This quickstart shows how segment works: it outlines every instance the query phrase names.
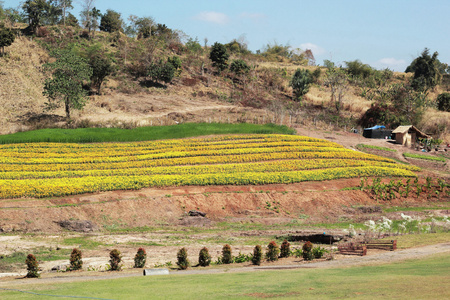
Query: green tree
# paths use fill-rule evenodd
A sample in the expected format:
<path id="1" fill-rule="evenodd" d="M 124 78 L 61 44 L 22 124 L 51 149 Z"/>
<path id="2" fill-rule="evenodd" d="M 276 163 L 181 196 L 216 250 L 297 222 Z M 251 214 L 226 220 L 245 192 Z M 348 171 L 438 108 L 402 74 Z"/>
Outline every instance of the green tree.
<path id="1" fill-rule="evenodd" d="M 69 12 L 66 18 L 65 19 L 65 25 L 75 27 L 79 27 L 79 23 L 77 18 L 71 13 Z"/>
<path id="2" fill-rule="evenodd" d="M 121 18 L 121 14 L 113 10 L 108 9 L 105 14 L 102 15 L 101 18 L 99 29 L 102 31 L 109 32 L 123 31 L 123 22 Z"/>
<path id="3" fill-rule="evenodd" d="M 54 53 L 57 58 L 55 62 L 44 64 L 45 69 L 52 72 L 52 78 L 50 78 L 45 81 L 43 94 L 48 97 L 47 109 L 51 110 L 59 107 L 61 103 L 64 103 L 67 120 L 70 119 L 70 113 L 71 109 L 80 109 L 85 105 L 87 93 L 83 88 L 83 82 L 88 81 L 92 75 L 92 69 L 86 60 L 76 55 L 72 52 L 67 50 L 60 50 Z"/>
<path id="4" fill-rule="evenodd" d="M 441 93 L 437 98 L 437 105 L 439 110 L 441 111 L 445 111 L 450 112 L 450 93 Z"/>
<path id="5" fill-rule="evenodd" d="M 200 250 L 199 255 L 199 265 L 205 267 L 210 265 L 211 261 L 211 257 L 207 248 L 205 247 L 204 247 Z"/>
<path id="6" fill-rule="evenodd" d="M 154 25 L 154 21 L 153 18 L 149 17 L 141 17 L 143 18 L 138 18 L 135 22 L 136 29 L 138 36 L 138 38 L 149 38 L 152 34 L 152 26 Z"/>
<path id="7" fill-rule="evenodd" d="M 15 38 L 15 36 L 12 30 L 8 28 L 4 27 L 4 25 L 0 24 L 0 56 L 4 54 L 5 52 L 4 48 L 9 46 L 14 42 Z"/>
<path id="8" fill-rule="evenodd" d="M 92 69 L 91 86 L 97 89 L 97 94 L 101 94 L 101 86 L 105 78 L 111 74 L 115 70 L 110 59 L 99 54 L 90 57 L 89 64 Z"/>
<path id="9" fill-rule="evenodd" d="M 243 59 L 236 59 L 238 60 L 233 60 L 231 64 L 230 65 L 230 71 L 236 74 L 237 76 L 248 73 L 250 71 L 250 67 L 247 64 Z"/>
<path id="10" fill-rule="evenodd" d="M 22 7 L 28 19 L 29 24 L 29 28 L 30 28 L 32 32 L 36 33 L 38 27 L 40 27 L 43 19 L 47 16 L 50 6 L 48 2 L 44 0 L 26 0 Z"/>
<path id="11" fill-rule="evenodd" d="M 223 44 L 217 42 L 211 47 L 211 51 L 209 57 L 212 62 L 214 67 L 216 67 L 219 71 L 220 72 L 224 70 L 228 67 L 228 61 L 229 55 L 226 48 Z"/>
<path id="12" fill-rule="evenodd" d="M 309 88 L 312 82 L 313 82 L 313 78 L 311 72 L 308 70 L 297 69 L 293 76 L 291 80 L 290 85 L 293 89 L 294 96 L 296 100 L 300 100 L 309 90 Z"/>
<path id="13" fill-rule="evenodd" d="M 407 68 L 404 72 L 413 72 L 414 74 L 413 79 L 411 85 L 415 90 L 422 91 L 426 91 L 430 89 L 435 87 L 440 81 L 441 77 L 440 66 L 441 64 L 437 58 L 438 56 L 438 52 L 434 52 L 431 56 L 428 48 L 425 48 L 421 55 L 415 59 L 413 61 Z"/>
<path id="14" fill-rule="evenodd" d="M 63 25 L 66 26 L 66 14 L 68 10 L 73 9 L 72 0 L 57 0 L 58 7 L 61 9 L 62 13 L 62 17 Z M 71 26 L 73 26 L 72 24 Z"/>

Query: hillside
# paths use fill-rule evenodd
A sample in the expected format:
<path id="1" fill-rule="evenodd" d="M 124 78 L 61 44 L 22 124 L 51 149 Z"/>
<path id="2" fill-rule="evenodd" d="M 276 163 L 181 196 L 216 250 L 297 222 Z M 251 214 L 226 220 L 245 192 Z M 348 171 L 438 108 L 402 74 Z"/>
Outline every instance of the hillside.
<path id="1" fill-rule="evenodd" d="M 149 47 L 150 41 L 135 40 L 122 35 L 116 36 L 100 32 L 91 40 L 83 40 L 81 30 L 68 28 L 64 38 L 57 27 L 49 27 L 43 37 L 20 37 L 7 49 L 7 55 L 1 58 L 0 85 L 1 134 L 46 127 L 112 127 L 129 128 L 152 125 L 168 125 L 183 122 L 226 122 L 273 123 L 312 127 L 326 130 L 360 128 L 359 120 L 377 99 L 379 91 L 391 85 L 404 83 L 410 74 L 396 73 L 380 86 L 366 86 L 355 80 L 348 80 L 341 108 L 338 113 L 331 101 L 331 91 L 327 83 L 326 68 L 305 66 L 276 55 L 257 55 L 245 52 L 231 52 L 230 62 L 242 58 L 250 67 L 249 74 L 237 76 L 229 70 L 217 75 L 208 57 L 208 48 L 195 53 L 187 47 L 180 50 L 167 42 L 160 42 L 152 55 L 152 61 L 178 55 L 182 62 L 181 72 L 167 85 L 150 81 L 140 70 L 144 58 L 139 59 L 139 49 Z M 81 55 L 100 49 L 115 62 L 115 72 L 106 78 L 100 95 L 92 93 L 86 106 L 80 111 L 74 110 L 71 124 L 64 123 L 64 111 L 62 107 L 53 111 L 44 111 L 46 99 L 42 94 L 44 80 L 50 74 L 44 74 L 42 65 L 49 60 L 48 52 L 44 48 L 61 47 L 61 45 L 75 45 Z M 450 113 L 438 111 L 430 107 L 425 109 L 421 121 L 415 125 L 445 142 L 450 142 Z M 297 68 L 320 71 L 320 75 L 299 104 L 293 100 L 292 89 L 289 85 L 292 76 Z M 427 94 L 430 101 L 449 87 L 442 84 Z"/>

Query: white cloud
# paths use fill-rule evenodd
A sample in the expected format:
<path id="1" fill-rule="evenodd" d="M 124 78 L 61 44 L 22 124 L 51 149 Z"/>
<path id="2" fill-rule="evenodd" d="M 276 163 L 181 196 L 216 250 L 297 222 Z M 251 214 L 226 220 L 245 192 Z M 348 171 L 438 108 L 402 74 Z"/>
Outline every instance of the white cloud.
<path id="1" fill-rule="evenodd" d="M 325 49 L 324 49 L 321 47 L 312 43 L 303 43 L 302 45 L 301 43 L 299 47 L 303 50 L 305 50 L 310 49 L 313 53 L 314 56 L 318 56 L 322 55 L 326 53 Z"/>
<path id="2" fill-rule="evenodd" d="M 379 68 L 388 68 L 395 71 L 401 71 L 405 69 L 407 65 L 407 63 L 406 61 L 402 59 L 388 58 L 383 58 L 379 60 L 378 60 L 375 65 Z"/>
<path id="3" fill-rule="evenodd" d="M 229 21 L 229 17 L 225 14 L 217 12 L 209 11 L 203 11 L 205 12 L 201 12 L 194 17 L 194 19 L 207 22 L 212 23 L 223 25 L 228 23 Z"/>

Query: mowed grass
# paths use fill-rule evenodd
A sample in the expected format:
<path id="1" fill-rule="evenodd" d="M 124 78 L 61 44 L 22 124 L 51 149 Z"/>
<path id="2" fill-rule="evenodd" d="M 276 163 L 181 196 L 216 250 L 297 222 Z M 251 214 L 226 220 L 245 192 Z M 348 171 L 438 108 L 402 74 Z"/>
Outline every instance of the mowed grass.
<path id="1" fill-rule="evenodd" d="M 40 298 L 45 299 L 51 295 L 89 297 L 107 299 L 250 299 L 258 298 L 307 299 L 334 299 L 338 298 L 371 299 L 379 298 L 392 299 L 450 299 L 450 272 L 450 254 L 441 254 L 430 258 L 382 265 L 328 269 L 313 269 L 305 268 L 292 270 L 192 275 L 184 274 L 182 270 L 177 275 L 146 277 L 136 277 L 68 283 L 39 283 L 39 280 L 29 280 L 30 284 L 17 286 L 20 290 L 48 295 Z M 36 295 L 11 291 L 0 290 L 0 299 L 41 299 Z"/>
<path id="2" fill-rule="evenodd" d="M 140 127 L 133 129 L 105 128 L 89 128 L 67 129 L 46 129 L 23 132 L 0 136 L 0 144 L 23 143 L 49 142 L 62 143 L 81 143 L 104 142 L 122 142 L 143 141 L 182 138 L 207 135 L 228 134 L 295 134 L 294 130 L 286 126 L 282 126 L 271 124 L 260 125 L 243 123 L 236 124 L 216 123 L 186 123 L 182 124 L 169 126 L 162 126 Z"/>

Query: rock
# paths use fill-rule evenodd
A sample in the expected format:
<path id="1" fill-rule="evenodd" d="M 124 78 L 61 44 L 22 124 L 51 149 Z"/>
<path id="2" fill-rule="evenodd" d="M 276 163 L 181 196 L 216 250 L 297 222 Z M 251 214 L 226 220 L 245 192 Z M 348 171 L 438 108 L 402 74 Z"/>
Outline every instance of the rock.
<path id="1" fill-rule="evenodd" d="M 60 221 L 56 222 L 57 224 L 66 229 L 71 231 L 82 232 L 89 232 L 98 231 L 98 226 L 92 222 L 88 220 L 73 220 L 75 221 L 69 220 L 62 220 L 64 221 Z"/>
<path id="2" fill-rule="evenodd" d="M 70 264 L 60 264 L 62 265 L 57 265 L 51 268 L 51 271 L 63 271 L 67 270 L 70 266 Z"/>
<path id="3" fill-rule="evenodd" d="M 205 217 L 206 215 L 206 213 L 200 211 L 194 210 L 190 210 L 188 213 L 189 216 L 197 217 L 201 216 L 199 217 Z"/>
<path id="4" fill-rule="evenodd" d="M 169 270 L 167 269 L 144 269 L 143 271 L 143 275 L 145 276 L 158 275 L 169 275 Z"/>

